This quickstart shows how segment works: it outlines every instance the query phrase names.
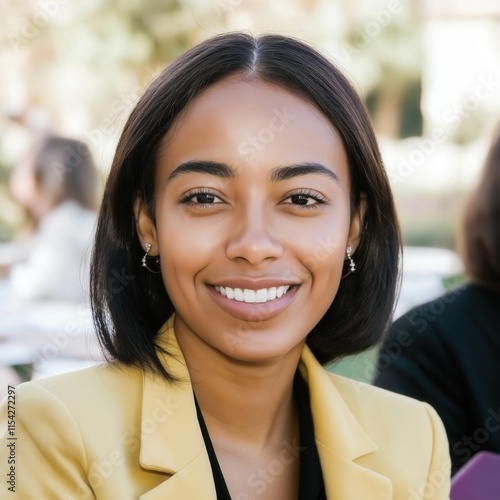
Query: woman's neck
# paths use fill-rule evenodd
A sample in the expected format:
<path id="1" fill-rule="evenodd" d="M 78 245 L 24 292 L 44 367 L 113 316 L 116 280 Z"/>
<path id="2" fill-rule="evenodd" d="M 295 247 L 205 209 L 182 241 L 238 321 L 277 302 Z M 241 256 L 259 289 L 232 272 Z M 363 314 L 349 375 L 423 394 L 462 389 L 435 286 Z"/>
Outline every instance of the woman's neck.
<path id="1" fill-rule="evenodd" d="M 293 381 L 302 350 L 302 345 L 297 346 L 279 359 L 260 364 L 244 363 L 229 359 L 215 349 L 195 337 L 180 335 L 178 340 L 187 364 L 196 397 L 211 437 L 218 448 L 259 454 L 282 445 L 283 441 L 290 441 L 297 435 L 298 423 L 293 396 Z"/>

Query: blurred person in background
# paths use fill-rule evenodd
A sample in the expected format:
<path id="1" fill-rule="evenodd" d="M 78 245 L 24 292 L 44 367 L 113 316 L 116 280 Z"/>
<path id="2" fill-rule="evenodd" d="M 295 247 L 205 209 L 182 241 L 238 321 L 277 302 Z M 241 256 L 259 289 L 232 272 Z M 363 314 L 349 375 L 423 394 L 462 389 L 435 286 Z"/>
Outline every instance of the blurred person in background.
<path id="1" fill-rule="evenodd" d="M 374 381 L 375 385 L 428 402 L 437 410 L 447 430 L 454 473 L 476 453 L 482 450 L 500 453 L 500 198 L 500 127 L 498 127 L 488 154 L 479 184 L 468 200 L 462 221 L 459 249 L 464 262 L 467 283 L 434 300 L 412 309 L 394 323 L 379 353 L 378 368 Z"/>
<path id="2" fill-rule="evenodd" d="M 0 248 L 0 260 L 7 269 L 7 279 L 4 284 L 2 296 L 9 302 L 41 299 L 60 300 L 80 303 L 86 299 L 88 292 L 88 255 L 96 219 L 97 171 L 88 146 L 78 140 L 55 136 L 48 136 L 41 140 L 14 169 L 9 184 L 13 196 L 27 210 L 35 225 L 34 235 L 22 243 L 3 244 Z"/>

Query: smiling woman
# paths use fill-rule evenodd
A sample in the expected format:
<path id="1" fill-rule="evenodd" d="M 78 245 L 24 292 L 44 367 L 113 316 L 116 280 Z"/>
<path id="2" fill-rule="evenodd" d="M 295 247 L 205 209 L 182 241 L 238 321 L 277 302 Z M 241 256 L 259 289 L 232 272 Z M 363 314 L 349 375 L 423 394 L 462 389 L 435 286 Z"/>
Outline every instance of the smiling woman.
<path id="1" fill-rule="evenodd" d="M 27 498 L 131 498 L 261 499 L 448 498 L 449 460 L 442 423 L 428 405 L 327 373 L 320 364 L 365 350 L 378 342 L 390 321 L 396 286 L 400 238 L 392 196 L 373 132 L 363 104 L 347 80 L 327 59 L 300 41 L 274 34 L 257 38 L 237 33 L 218 36 L 198 45 L 173 62 L 148 89 L 132 113 L 121 136 L 102 203 L 94 249 L 91 280 L 94 317 L 109 363 L 80 372 L 29 383 L 18 388 L 24 452 L 19 459 L 25 470 L 37 471 L 21 488 Z M 133 277 L 118 292 L 109 285 L 116 273 Z"/>
<path id="2" fill-rule="evenodd" d="M 150 208 L 138 196 L 135 209 L 139 238 L 142 245 L 151 242 L 151 255 L 159 254 L 164 284 L 176 311 L 174 326 L 182 351 L 201 354 L 205 348 L 215 349 L 235 359 L 262 362 L 294 353 L 292 364 L 297 365 L 305 338 L 328 309 L 339 285 L 347 246 L 358 247 L 363 206 L 351 206 L 351 184 L 347 160 L 341 139 L 331 124 L 311 103 L 281 88 L 254 78 L 237 75 L 229 77 L 207 89 L 185 108 L 174 129 L 167 133 L 160 146 L 156 171 L 154 218 Z M 239 146 L 242 140 L 267 123 L 272 108 L 285 109 L 293 117 L 287 127 L 251 160 L 240 155 Z M 328 239 L 330 247 L 322 260 L 313 257 L 320 238 Z M 241 329 L 248 322 L 249 335 L 240 343 Z M 202 339 L 190 348 L 186 344 Z"/>

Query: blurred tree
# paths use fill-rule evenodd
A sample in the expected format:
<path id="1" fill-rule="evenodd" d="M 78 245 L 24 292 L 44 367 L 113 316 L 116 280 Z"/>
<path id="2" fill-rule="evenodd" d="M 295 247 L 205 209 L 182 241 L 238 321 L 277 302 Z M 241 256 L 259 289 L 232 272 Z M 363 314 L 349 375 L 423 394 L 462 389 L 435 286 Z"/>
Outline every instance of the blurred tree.
<path id="1" fill-rule="evenodd" d="M 366 101 L 377 132 L 385 137 L 396 138 L 420 135 L 422 131 L 422 117 L 420 106 L 422 68 L 421 35 L 421 22 L 416 13 L 414 2 L 407 0 L 399 0 L 370 2 L 363 0 L 354 4 L 358 8 L 350 7 L 351 28 L 346 38 L 346 49 L 358 64 L 358 80 L 361 81 L 366 92 Z"/>

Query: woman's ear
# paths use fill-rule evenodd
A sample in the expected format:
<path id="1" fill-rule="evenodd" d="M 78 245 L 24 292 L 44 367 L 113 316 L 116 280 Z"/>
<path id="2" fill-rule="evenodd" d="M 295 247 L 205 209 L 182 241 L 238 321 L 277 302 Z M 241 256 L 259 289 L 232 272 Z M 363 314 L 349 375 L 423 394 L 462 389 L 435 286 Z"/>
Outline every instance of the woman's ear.
<path id="1" fill-rule="evenodd" d="M 146 250 L 146 244 L 151 244 L 150 255 L 154 256 L 159 254 L 159 248 L 156 227 L 149 209 L 143 199 L 139 197 L 137 197 L 134 203 L 134 214 L 136 222 L 136 229 L 138 237 L 142 247 Z"/>
<path id="2" fill-rule="evenodd" d="M 354 253 L 358 247 L 361 237 L 364 217 L 367 209 L 367 200 L 366 193 L 360 193 L 360 197 L 358 205 L 351 218 L 351 222 L 348 240 L 348 245 L 352 247 Z"/>

